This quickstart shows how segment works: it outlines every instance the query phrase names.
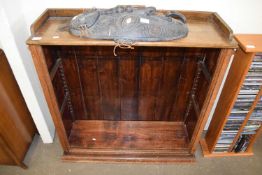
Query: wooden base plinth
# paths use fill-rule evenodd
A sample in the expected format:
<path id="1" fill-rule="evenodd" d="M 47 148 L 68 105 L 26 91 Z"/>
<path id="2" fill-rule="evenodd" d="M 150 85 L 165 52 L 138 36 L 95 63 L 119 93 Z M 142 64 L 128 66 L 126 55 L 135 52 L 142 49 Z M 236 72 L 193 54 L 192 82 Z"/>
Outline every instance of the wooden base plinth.
<path id="1" fill-rule="evenodd" d="M 188 148 L 188 139 L 185 127 L 182 122 L 175 122 L 129 121 L 96 121 L 78 120 L 74 122 L 69 139 L 70 151 L 64 155 L 62 159 L 65 161 L 86 162 L 154 162 L 158 163 L 179 162 L 194 162 L 195 160 L 194 155 L 191 154 Z"/>
<path id="2" fill-rule="evenodd" d="M 78 151 L 74 150 L 73 151 L 67 154 L 63 155 L 62 160 L 66 162 L 91 162 L 112 163 L 194 163 L 195 159 L 194 155 L 187 153 L 187 154 L 160 152 L 149 151 L 147 152 L 141 152 L 137 151 L 131 152 L 128 151 L 124 152 L 118 151 L 116 150 L 112 152 L 105 152 L 98 150 L 97 150 L 93 152 L 87 152 L 79 154 Z"/>
<path id="3" fill-rule="evenodd" d="M 203 156 L 206 157 L 212 158 L 213 157 L 223 157 L 232 156 L 230 157 L 237 156 L 252 156 L 254 155 L 252 150 L 248 152 L 238 152 L 240 153 L 231 152 L 215 153 L 210 153 L 210 151 L 209 151 L 205 140 L 203 138 L 201 141 L 200 139 L 200 143 L 202 150 Z"/>

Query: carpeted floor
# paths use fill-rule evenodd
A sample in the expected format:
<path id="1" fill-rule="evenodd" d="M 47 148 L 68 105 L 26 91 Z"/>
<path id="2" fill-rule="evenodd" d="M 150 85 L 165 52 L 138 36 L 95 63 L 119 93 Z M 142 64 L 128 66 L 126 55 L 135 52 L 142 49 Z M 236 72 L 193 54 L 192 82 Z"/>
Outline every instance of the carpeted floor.
<path id="1" fill-rule="evenodd" d="M 60 156 L 62 155 L 62 150 L 57 138 L 53 144 L 43 144 L 40 138 L 36 136 L 24 162 L 29 166 L 29 169 L 25 170 L 18 167 L 6 166 L 0 166 L 0 175 L 170 175 L 217 175 L 262 175 L 262 137 L 260 137 L 255 145 L 254 150 L 255 155 L 252 157 L 238 157 L 216 158 L 203 158 L 200 147 L 196 154 L 197 162 L 192 164 L 145 164 L 113 164 L 105 163 L 107 164 L 99 163 L 65 163 L 60 160 Z"/>

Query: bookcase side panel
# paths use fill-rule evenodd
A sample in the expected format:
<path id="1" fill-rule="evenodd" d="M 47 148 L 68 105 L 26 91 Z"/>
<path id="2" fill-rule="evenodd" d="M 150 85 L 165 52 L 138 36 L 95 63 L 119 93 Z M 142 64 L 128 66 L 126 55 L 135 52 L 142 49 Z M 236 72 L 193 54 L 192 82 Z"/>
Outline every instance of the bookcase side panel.
<path id="1" fill-rule="evenodd" d="M 52 88 L 52 83 L 50 78 L 49 73 L 46 62 L 45 61 L 45 55 L 44 55 L 42 47 L 38 45 L 30 45 L 29 48 L 31 52 L 36 69 L 39 78 L 45 97 L 56 128 L 60 141 L 61 144 L 65 152 L 68 152 L 69 149 L 69 145 L 65 129 L 63 125 L 63 123 L 56 99 L 53 87 Z"/>

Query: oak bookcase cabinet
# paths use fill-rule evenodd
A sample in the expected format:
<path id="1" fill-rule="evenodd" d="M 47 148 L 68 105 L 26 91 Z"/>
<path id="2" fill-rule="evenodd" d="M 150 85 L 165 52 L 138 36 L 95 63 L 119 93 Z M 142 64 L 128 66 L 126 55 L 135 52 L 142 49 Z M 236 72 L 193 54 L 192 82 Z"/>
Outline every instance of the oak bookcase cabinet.
<path id="1" fill-rule="evenodd" d="M 39 17 L 31 27 L 32 36 L 28 39 L 27 43 L 32 54 L 35 66 L 64 151 L 63 160 L 72 161 L 150 162 L 189 162 L 194 161 L 194 153 L 204 127 L 215 99 L 232 54 L 237 45 L 232 36 L 232 31 L 215 12 L 205 12 L 181 11 L 187 18 L 189 30 L 189 34 L 186 38 L 174 41 L 160 42 L 136 42 L 133 50 L 123 49 L 117 49 L 117 56 L 113 55 L 114 42 L 107 40 L 95 40 L 79 38 L 71 35 L 65 29 L 72 17 L 82 12 L 84 9 L 48 9 Z"/>
<path id="2" fill-rule="evenodd" d="M 205 138 L 201 140 L 202 149 L 205 157 L 241 156 L 248 156 L 253 155 L 252 147 L 257 137 L 261 134 L 262 130 L 262 88 L 262 35 L 254 35 L 240 34 L 235 36 L 235 37 L 239 44 L 240 48 L 236 53 L 219 100 L 210 125 Z"/>

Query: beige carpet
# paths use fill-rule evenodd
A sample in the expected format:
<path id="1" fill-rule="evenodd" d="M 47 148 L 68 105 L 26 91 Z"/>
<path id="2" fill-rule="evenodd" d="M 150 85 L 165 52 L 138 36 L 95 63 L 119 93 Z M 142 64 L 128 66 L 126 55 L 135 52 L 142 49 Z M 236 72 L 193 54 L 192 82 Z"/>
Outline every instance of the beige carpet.
<path id="1" fill-rule="evenodd" d="M 29 167 L 29 170 L 24 170 L 18 167 L 6 166 L 0 166 L 0 175 L 185 175 L 256 175 L 262 175 L 262 137 L 256 142 L 254 149 L 255 156 L 251 157 L 238 157 L 216 158 L 203 158 L 200 148 L 198 150 L 196 154 L 197 162 L 192 164 L 125 164 L 81 163 L 64 163 L 59 159 L 63 152 L 57 139 L 55 139 L 55 143 L 51 144 L 43 144 L 39 137 L 35 137 L 34 141 L 27 155 L 25 162 Z"/>

